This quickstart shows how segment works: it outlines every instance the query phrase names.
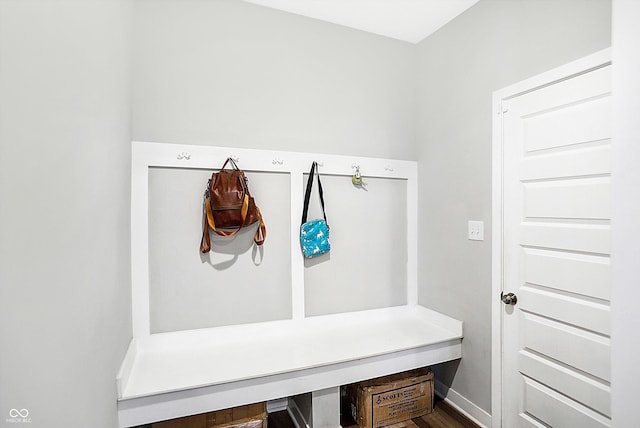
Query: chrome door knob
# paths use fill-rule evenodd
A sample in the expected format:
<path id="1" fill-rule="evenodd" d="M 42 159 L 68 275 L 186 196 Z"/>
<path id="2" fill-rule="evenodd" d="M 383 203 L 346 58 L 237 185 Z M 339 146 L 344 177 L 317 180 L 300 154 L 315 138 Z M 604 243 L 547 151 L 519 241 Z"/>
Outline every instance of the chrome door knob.
<path id="1" fill-rule="evenodd" d="M 504 294 L 502 291 L 501 296 L 501 298 L 502 302 L 508 305 L 516 305 L 517 301 L 517 297 L 514 293 L 510 293 Z"/>

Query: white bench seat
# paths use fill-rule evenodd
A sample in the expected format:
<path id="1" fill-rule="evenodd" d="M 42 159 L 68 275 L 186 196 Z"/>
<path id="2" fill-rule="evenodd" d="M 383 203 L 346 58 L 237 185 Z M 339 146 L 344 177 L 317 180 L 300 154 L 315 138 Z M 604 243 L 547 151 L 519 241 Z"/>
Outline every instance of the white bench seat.
<path id="1" fill-rule="evenodd" d="M 131 426 L 256 402 L 270 400 L 323 389 L 418 367 L 461 358 L 462 323 L 419 306 L 404 306 L 394 308 L 265 323 L 158 334 L 133 341 L 118 377 L 120 426 Z"/>

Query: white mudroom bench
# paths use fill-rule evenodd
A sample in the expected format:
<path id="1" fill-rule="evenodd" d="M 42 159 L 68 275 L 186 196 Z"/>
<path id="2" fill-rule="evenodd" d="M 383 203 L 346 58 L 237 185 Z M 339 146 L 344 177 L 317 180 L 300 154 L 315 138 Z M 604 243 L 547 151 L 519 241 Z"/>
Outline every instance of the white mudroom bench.
<path id="1" fill-rule="evenodd" d="M 339 393 L 341 385 L 461 358 L 462 322 L 424 307 L 418 301 L 428 301 L 428 293 L 419 296 L 417 273 L 417 239 L 418 217 L 417 162 L 335 155 L 142 142 L 132 142 L 131 238 L 132 274 L 132 339 L 116 380 L 120 427 L 130 427 L 263 401 L 272 402 L 307 393 L 311 394 L 312 420 L 305 422 L 316 428 L 339 427 Z M 287 183 L 290 200 L 283 206 L 263 208 L 281 223 L 279 236 L 267 235 L 267 240 L 281 238 L 281 252 L 267 249 L 267 265 L 279 254 L 285 254 L 285 260 L 277 260 L 288 272 L 281 288 L 273 279 L 271 286 L 286 296 L 283 312 L 274 314 L 275 319 L 233 322 L 234 313 L 251 312 L 251 308 L 235 307 L 226 316 L 233 321 L 216 324 L 216 318 L 202 318 L 201 325 L 184 327 L 179 316 L 160 318 L 158 314 L 164 306 L 154 283 L 161 275 L 150 272 L 155 265 L 150 262 L 156 249 L 151 248 L 150 234 L 157 206 L 150 203 L 150 169 L 165 168 L 169 171 L 205 171 L 221 164 L 227 156 L 234 158 L 242 169 L 256 173 L 270 174 Z M 391 270 L 381 265 L 388 256 L 378 260 L 347 259 L 348 263 L 369 263 L 362 272 L 376 271 L 369 284 L 356 284 L 350 293 L 357 296 L 363 290 L 391 296 L 386 306 L 372 296 L 368 307 L 343 310 L 340 305 L 332 306 L 341 296 L 321 296 L 321 306 L 316 303 L 318 290 L 324 291 L 322 281 L 340 281 L 335 274 L 311 278 L 309 270 L 324 267 L 306 262 L 299 251 L 298 232 L 305 174 L 313 160 L 318 161 L 325 178 L 346 177 L 346 186 L 352 186 L 350 176 L 358 169 L 370 183 L 369 189 L 357 189 L 362 204 L 377 207 L 375 187 L 384 188 L 384 180 L 391 182 L 390 192 L 407 191 L 400 199 L 407 209 L 393 206 L 392 224 L 375 226 L 394 230 L 382 251 L 392 252 L 394 266 Z M 329 222 L 338 233 L 336 253 L 319 262 L 329 267 L 338 266 L 344 254 L 338 252 L 349 245 L 344 226 L 351 227 L 334 202 L 329 208 Z M 208 268 L 204 276 L 214 284 L 223 271 L 198 258 L 196 237 L 185 244 L 180 260 L 196 269 Z M 192 293 L 194 305 L 215 295 L 200 296 L 202 288 L 191 288 L 186 272 L 162 287 L 175 297 L 184 291 Z M 256 263 L 233 274 L 249 288 L 268 287 L 242 275 L 259 275 Z M 197 195 L 188 196 L 195 210 L 186 221 L 196 235 L 200 220 Z M 337 190 L 353 191 L 330 182 L 327 186 L 334 196 Z M 267 219 L 267 228 L 278 230 L 277 221 Z M 225 269 L 241 269 L 231 263 Z M 259 205 L 267 201 L 260 199 L 254 194 Z M 343 200 L 354 199 L 352 193 Z"/>

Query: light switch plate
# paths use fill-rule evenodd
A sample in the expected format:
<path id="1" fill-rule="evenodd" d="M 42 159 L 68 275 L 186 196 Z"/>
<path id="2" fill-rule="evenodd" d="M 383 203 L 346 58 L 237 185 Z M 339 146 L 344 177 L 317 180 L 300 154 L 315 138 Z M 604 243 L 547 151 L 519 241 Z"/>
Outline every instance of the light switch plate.
<path id="1" fill-rule="evenodd" d="M 484 221 L 468 221 L 468 239 L 471 240 L 484 241 Z"/>

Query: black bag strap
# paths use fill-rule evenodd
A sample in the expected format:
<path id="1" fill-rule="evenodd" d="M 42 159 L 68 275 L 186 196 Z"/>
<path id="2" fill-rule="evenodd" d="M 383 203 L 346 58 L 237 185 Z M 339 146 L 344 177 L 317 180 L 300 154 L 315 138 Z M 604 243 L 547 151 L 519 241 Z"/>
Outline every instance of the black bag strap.
<path id="1" fill-rule="evenodd" d="M 319 175 L 317 163 L 315 160 L 312 165 L 307 183 L 304 201 L 303 209 L 302 220 L 301 224 L 304 224 L 307 220 L 308 211 L 311 193 L 314 178 L 314 174 L 317 178 L 321 205 L 325 222 L 327 221 L 326 217 L 324 200 L 323 195 L 323 191 Z"/>

